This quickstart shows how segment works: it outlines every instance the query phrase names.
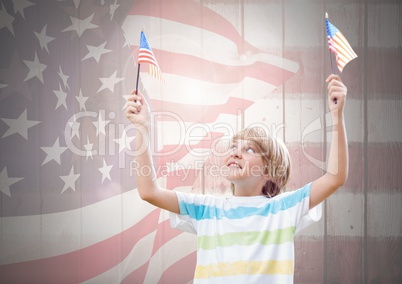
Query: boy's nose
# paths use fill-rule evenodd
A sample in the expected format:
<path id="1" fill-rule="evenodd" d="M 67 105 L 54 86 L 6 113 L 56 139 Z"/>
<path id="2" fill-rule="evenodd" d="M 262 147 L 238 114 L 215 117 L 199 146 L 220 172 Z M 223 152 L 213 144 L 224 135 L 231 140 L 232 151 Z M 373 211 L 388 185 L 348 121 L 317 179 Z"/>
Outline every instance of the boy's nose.
<path id="1" fill-rule="evenodd" d="M 232 149 L 231 154 L 232 157 L 240 158 L 242 157 L 241 153 L 241 149 L 239 148 L 234 148 L 236 149 Z"/>

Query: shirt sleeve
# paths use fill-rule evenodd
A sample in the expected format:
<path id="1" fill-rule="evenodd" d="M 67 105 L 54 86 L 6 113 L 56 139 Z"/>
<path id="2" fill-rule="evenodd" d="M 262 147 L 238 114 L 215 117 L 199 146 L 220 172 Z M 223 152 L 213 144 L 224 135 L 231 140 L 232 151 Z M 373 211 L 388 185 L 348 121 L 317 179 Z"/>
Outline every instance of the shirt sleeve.
<path id="1" fill-rule="evenodd" d="M 290 218 L 292 218 L 296 228 L 295 234 L 299 233 L 304 229 L 314 223 L 320 220 L 322 216 L 322 202 L 318 205 L 311 209 L 309 209 L 310 198 L 311 182 L 303 187 L 295 191 L 288 193 L 284 200 L 287 204 L 286 205 L 288 208 L 294 206 L 293 210 L 291 212 Z"/>
<path id="2" fill-rule="evenodd" d="M 180 214 L 170 213 L 170 223 L 172 228 L 176 228 L 189 233 L 197 234 L 197 230 L 198 220 L 202 219 L 204 213 L 205 207 L 204 205 L 206 197 L 198 195 L 185 193 L 176 191 L 176 194 L 178 199 Z"/>

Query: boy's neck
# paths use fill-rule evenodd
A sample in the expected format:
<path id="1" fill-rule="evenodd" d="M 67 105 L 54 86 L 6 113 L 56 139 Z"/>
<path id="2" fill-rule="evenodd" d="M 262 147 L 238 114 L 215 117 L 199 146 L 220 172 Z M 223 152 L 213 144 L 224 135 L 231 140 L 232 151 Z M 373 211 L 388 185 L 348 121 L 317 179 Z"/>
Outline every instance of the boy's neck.
<path id="1" fill-rule="evenodd" d="M 242 197 L 258 196 L 263 195 L 262 190 L 262 186 L 256 185 L 245 185 L 243 186 L 239 184 L 235 184 L 234 187 L 234 196 L 244 196 Z"/>

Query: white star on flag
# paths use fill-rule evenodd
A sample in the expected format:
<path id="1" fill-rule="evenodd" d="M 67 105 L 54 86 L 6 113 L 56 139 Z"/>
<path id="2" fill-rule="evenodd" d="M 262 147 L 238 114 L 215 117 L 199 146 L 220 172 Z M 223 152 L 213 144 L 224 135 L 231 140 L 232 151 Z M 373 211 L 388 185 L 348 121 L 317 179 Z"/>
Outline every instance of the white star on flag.
<path id="1" fill-rule="evenodd" d="M 111 180 L 110 172 L 113 166 L 114 165 L 107 165 L 105 159 L 103 159 L 103 165 L 102 167 L 98 169 L 102 174 L 102 184 L 106 178 L 110 180 Z"/>
<path id="2" fill-rule="evenodd" d="M 54 146 L 48 147 L 40 147 L 46 154 L 47 155 L 42 164 L 43 165 L 53 160 L 57 162 L 60 166 L 61 164 L 60 157 L 62 153 L 66 151 L 67 149 L 67 147 L 61 147 L 59 142 L 59 138 L 58 136 L 56 140 L 53 145 Z"/>
<path id="3" fill-rule="evenodd" d="M 55 109 L 56 111 L 62 104 L 67 111 L 66 97 L 67 99 L 67 93 L 63 91 L 61 86 L 59 83 L 59 90 L 53 90 L 53 91 L 57 98 L 58 100 Z"/>
<path id="4" fill-rule="evenodd" d="M 117 0 L 114 0 L 116 1 L 112 4 L 110 4 L 110 10 L 111 20 L 113 20 L 114 15 L 115 11 L 119 8 L 120 4 L 117 4 Z"/>
<path id="5" fill-rule="evenodd" d="M 110 120 L 103 120 L 102 117 L 102 113 L 99 113 L 98 120 L 99 121 L 93 122 L 93 124 L 96 128 L 96 134 L 97 138 L 100 132 L 106 136 L 106 125 L 110 123 Z"/>
<path id="6" fill-rule="evenodd" d="M 59 68 L 60 71 L 58 72 L 59 76 L 61 79 L 63 83 L 65 89 L 69 89 L 69 87 L 67 81 L 69 77 L 69 76 L 64 74 L 60 65 Z"/>
<path id="7" fill-rule="evenodd" d="M 24 178 L 12 178 L 8 177 L 7 168 L 5 167 L 0 174 L 0 192 L 2 192 L 8 196 L 11 197 L 10 186 L 19 181 L 23 179 Z"/>
<path id="8" fill-rule="evenodd" d="M 81 1 L 79 0 L 73 0 L 74 5 L 76 9 L 79 7 Z"/>
<path id="9" fill-rule="evenodd" d="M 119 153 L 120 153 L 126 148 L 129 150 L 131 150 L 131 143 L 135 138 L 135 136 L 127 136 L 126 130 L 124 129 L 121 137 L 117 139 L 114 139 L 114 140 L 118 145 L 119 143 Z"/>
<path id="10" fill-rule="evenodd" d="M 28 140 L 28 129 L 40 123 L 42 121 L 36 121 L 28 120 L 27 117 L 27 109 L 25 109 L 17 119 L 13 119 L 1 118 L 9 127 L 2 137 L 3 138 L 4 138 L 13 134 L 18 134 L 20 135 L 27 140 Z"/>
<path id="11" fill-rule="evenodd" d="M 20 13 L 23 19 L 25 19 L 24 10 L 24 9 L 29 7 L 33 5 L 35 5 L 36 4 L 26 0 L 19 0 L 17 1 L 13 1 L 15 15 L 18 11 Z"/>
<path id="12" fill-rule="evenodd" d="M 1 2 L 0 4 L 0 29 L 4 28 L 2 27 L 7 27 L 7 28 L 11 33 L 14 37 L 15 35 L 14 30 L 12 25 L 15 19 L 14 17 L 8 14 L 5 8 Z"/>
<path id="13" fill-rule="evenodd" d="M 45 49 L 49 54 L 48 44 L 52 41 L 56 39 L 54 38 L 49 36 L 48 37 L 46 33 L 47 29 L 47 25 L 45 25 L 41 31 L 40 33 L 34 32 L 36 36 L 39 41 L 40 46 L 42 50 Z"/>
<path id="14" fill-rule="evenodd" d="M 71 26 L 68 27 L 63 30 L 62 32 L 71 31 L 76 31 L 79 37 L 81 37 L 84 32 L 89 29 L 93 29 L 99 27 L 91 22 L 94 15 L 93 13 L 92 15 L 82 20 L 77 18 L 71 17 L 70 15 L 71 22 L 72 22 Z"/>
<path id="15" fill-rule="evenodd" d="M 80 61 L 83 61 L 90 58 L 93 58 L 99 63 L 100 58 L 102 55 L 112 51 L 113 50 L 105 49 L 105 46 L 107 42 L 104 42 L 104 43 L 98 46 L 93 46 L 87 45 L 88 51 L 89 51 L 88 54 Z"/>
<path id="16" fill-rule="evenodd" d="M 79 95 L 80 96 L 75 96 L 77 100 L 79 103 L 80 110 L 85 110 L 86 112 L 86 108 L 85 103 L 89 98 L 90 97 L 83 97 L 82 92 L 82 91 L 80 88 Z"/>
<path id="17" fill-rule="evenodd" d="M 94 144 L 89 142 L 89 138 L 87 135 L 87 142 L 84 146 L 84 147 L 86 151 L 86 162 L 90 156 L 91 159 L 93 159 L 93 155 L 92 151 L 93 147 Z"/>
<path id="18" fill-rule="evenodd" d="M 34 61 L 23 60 L 29 69 L 29 72 L 24 81 L 26 81 L 32 78 L 37 77 L 44 85 L 43 73 L 47 66 L 47 65 L 40 63 L 36 51 Z"/>
<path id="19" fill-rule="evenodd" d="M 102 86 L 99 88 L 98 92 L 99 92 L 107 88 L 108 89 L 112 92 L 114 92 L 114 88 L 117 83 L 118 83 L 125 79 L 123 78 L 117 78 L 117 70 L 108 78 L 100 78 L 98 79 L 102 82 Z"/>
<path id="20" fill-rule="evenodd" d="M 79 140 L 80 138 L 80 131 L 79 133 L 80 125 L 81 123 L 76 120 L 76 116 L 74 114 L 73 119 L 73 120 L 68 122 L 69 127 L 70 125 L 71 130 L 71 134 L 70 139 L 72 139 L 76 136 Z"/>
<path id="21" fill-rule="evenodd" d="M 74 167 L 73 165 L 70 171 L 69 175 L 65 176 L 60 176 L 60 177 L 64 182 L 65 183 L 63 188 L 61 194 L 65 192 L 68 188 L 71 188 L 74 192 L 75 190 L 75 184 L 76 180 L 80 177 L 80 174 L 74 174 Z"/>

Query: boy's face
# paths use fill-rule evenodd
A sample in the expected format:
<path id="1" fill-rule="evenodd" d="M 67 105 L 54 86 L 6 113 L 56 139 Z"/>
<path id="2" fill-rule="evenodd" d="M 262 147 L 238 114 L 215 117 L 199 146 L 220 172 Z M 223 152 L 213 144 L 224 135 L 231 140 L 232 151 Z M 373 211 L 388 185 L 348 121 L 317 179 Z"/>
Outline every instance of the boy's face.
<path id="1" fill-rule="evenodd" d="M 256 181 L 260 181 L 264 183 L 268 178 L 263 174 L 264 164 L 261 154 L 257 152 L 258 147 L 257 147 L 256 143 L 250 140 L 238 139 L 233 142 L 230 147 L 229 155 L 225 159 L 225 164 L 228 168 L 226 178 L 230 181 L 234 183 L 237 181 L 244 181 L 248 180 L 256 182 Z"/>

